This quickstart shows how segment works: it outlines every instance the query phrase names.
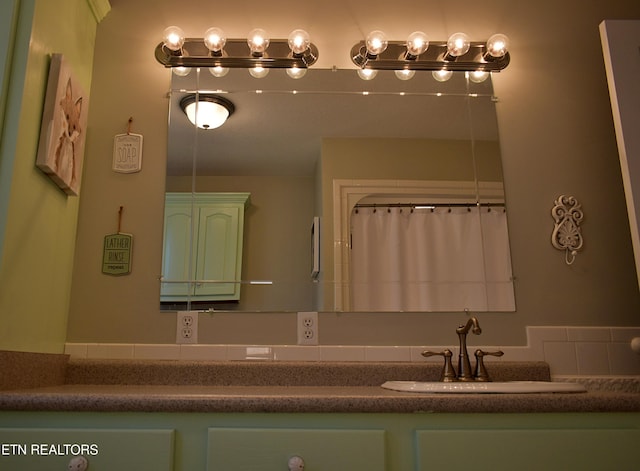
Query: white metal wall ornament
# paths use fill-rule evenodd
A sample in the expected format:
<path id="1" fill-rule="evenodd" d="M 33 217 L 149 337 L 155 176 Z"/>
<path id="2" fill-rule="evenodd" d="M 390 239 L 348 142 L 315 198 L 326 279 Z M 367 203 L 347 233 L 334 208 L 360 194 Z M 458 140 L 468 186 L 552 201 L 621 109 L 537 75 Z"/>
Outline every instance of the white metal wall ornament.
<path id="1" fill-rule="evenodd" d="M 573 196 L 560 195 L 554 202 L 554 206 L 551 211 L 552 216 L 555 221 L 555 226 L 552 234 L 551 243 L 557 249 L 565 251 L 565 260 L 567 265 L 571 265 L 575 260 L 577 252 L 583 248 L 583 239 L 580 228 L 580 225 L 584 217 L 581 205 Z"/>

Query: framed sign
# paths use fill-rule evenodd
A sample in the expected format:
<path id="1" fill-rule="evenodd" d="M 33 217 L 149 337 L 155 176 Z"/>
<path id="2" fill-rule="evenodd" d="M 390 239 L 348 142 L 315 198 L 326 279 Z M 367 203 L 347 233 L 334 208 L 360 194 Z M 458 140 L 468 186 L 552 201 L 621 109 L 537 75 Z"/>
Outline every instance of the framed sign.
<path id="1" fill-rule="evenodd" d="M 116 135 L 114 139 L 113 158 L 113 164 L 112 168 L 115 172 L 122 173 L 132 173 L 139 172 L 142 167 L 142 152 L 143 136 L 139 134 L 128 133 Z"/>
<path id="2" fill-rule="evenodd" d="M 131 264 L 132 246 L 133 238 L 131 234 L 118 233 L 105 236 L 104 241 L 104 245 L 102 267 L 102 273 L 110 275 L 128 275 L 131 271 Z"/>

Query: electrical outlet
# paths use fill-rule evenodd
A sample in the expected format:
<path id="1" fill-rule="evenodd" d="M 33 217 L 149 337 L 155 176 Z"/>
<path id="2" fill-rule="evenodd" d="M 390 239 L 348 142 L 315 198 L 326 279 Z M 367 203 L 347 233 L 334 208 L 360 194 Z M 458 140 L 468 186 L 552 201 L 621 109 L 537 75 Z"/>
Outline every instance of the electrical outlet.
<path id="1" fill-rule="evenodd" d="M 198 312 L 194 311 L 179 311 L 177 314 L 176 337 L 176 343 L 181 344 L 194 344 L 198 343 Z"/>
<path id="2" fill-rule="evenodd" d="M 298 345 L 318 345 L 319 335 L 318 316 L 318 312 L 297 312 L 297 335 Z"/>

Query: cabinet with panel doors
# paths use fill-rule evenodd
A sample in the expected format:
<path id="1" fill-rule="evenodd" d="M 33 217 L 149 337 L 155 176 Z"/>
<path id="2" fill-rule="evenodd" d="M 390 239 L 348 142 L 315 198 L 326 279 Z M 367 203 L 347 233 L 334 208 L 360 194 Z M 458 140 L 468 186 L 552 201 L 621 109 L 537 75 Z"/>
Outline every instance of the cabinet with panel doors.
<path id="1" fill-rule="evenodd" d="M 162 302 L 200 301 L 222 301 L 239 300 L 240 296 L 245 208 L 250 204 L 250 193 L 167 193 L 165 203 L 164 232 L 161 295 Z"/>

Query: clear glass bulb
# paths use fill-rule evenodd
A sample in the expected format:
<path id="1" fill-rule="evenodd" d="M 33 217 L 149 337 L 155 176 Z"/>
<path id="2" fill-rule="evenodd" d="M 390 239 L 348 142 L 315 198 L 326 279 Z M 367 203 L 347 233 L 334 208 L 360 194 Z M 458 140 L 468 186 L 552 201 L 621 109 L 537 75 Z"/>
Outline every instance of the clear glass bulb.
<path id="1" fill-rule="evenodd" d="M 292 31 L 288 37 L 288 43 L 289 47 L 294 54 L 301 54 L 305 52 L 308 48 L 310 44 L 310 36 L 305 30 L 297 29 Z"/>
<path id="2" fill-rule="evenodd" d="M 269 73 L 269 69 L 261 66 L 255 66 L 257 67 L 249 68 L 249 73 L 252 77 L 257 78 L 264 78 Z"/>
<path id="3" fill-rule="evenodd" d="M 376 30 L 370 33 L 366 38 L 366 46 L 367 52 L 371 55 L 376 56 L 380 54 L 386 50 L 388 43 L 386 36 L 382 31 Z"/>
<path id="4" fill-rule="evenodd" d="M 266 32 L 262 29 L 257 28 L 251 31 L 248 36 L 247 42 L 252 54 L 262 55 L 268 47 L 270 42 Z"/>
<path id="5" fill-rule="evenodd" d="M 428 37 L 425 33 L 420 31 L 417 31 L 410 34 L 406 42 L 407 51 L 410 55 L 414 56 L 418 56 L 423 53 L 428 49 L 429 43 Z"/>
<path id="6" fill-rule="evenodd" d="M 191 68 L 180 66 L 176 67 L 172 67 L 172 71 L 174 75 L 182 77 L 186 76 L 190 73 L 191 69 Z"/>
<path id="7" fill-rule="evenodd" d="M 230 69 L 226 67 L 216 66 L 215 67 L 211 67 L 210 66 L 209 71 L 213 76 L 218 78 L 223 77 L 228 74 L 228 73 Z"/>
<path id="8" fill-rule="evenodd" d="M 173 51 L 177 51 L 181 50 L 185 40 L 185 36 L 184 31 L 180 28 L 176 26 L 168 26 L 163 32 L 163 42 L 164 46 Z"/>
<path id="9" fill-rule="evenodd" d="M 358 68 L 357 73 L 360 78 L 364 80 L 371 80 L 376 77 L 378 71 L 373 69 L 359 69 Z"/>
<path id="10" fill-rule="evenodd" d="M 401 80 L 409 80 L 414 77 L 416 71 L 407 69 L 401 69 L 403 70 L 398 70 L 394 71 L 397 78 Z"/>
<path id="11" fill-rule="evenodd" d="M 473 71 L 468 73 L 469 80 L 475 83 L 481 83 L 485 81 L 489 76 L 489 72 L 483 71 Z"/>
<path id="12" fill-rule="evenodd" d="M 498 58 L 503 57 L 508 52 L 509 44 L 509 39 L 506 35 L 502 34 L 493 34 L 489 39 L 486 44 L 487 52 L 491 57 Z"/>
<path id="13" fill-rule="evenodd" d="M 293 79 L 297 79 L 301 78 L 306 75 L 307 69 L 305 68 L 293 67 L 286 69 L 286 71 L 287 75 Z"/>
<path id="14" fill-rule="evenodd" d="M 458 57 L 465 54 L 469 51 L 470 47 L 470 41 L 467 35 L 464 33 L 459 32 L 452 35 L 448 38 L 447 44 L 448 54 L 454 57 Z"/>
<path id="15" fill-rule="evenodd" d="M 213 27 L 207 30 L 204 35 L 204 42 L 207 48 L 211 51 L 216 52 L 220 52 L 224 47 L 226 43 L 226 37 L 224 32 L 221 28 Z"/>
<path id="16" fill-rule="evenodd" d="M 445 82 L 449 80 L 452 77 L 453 73 L 452 71 L 444 70 L 439 70 L 431 72 L 434 79 L 440 82 Z"/>

